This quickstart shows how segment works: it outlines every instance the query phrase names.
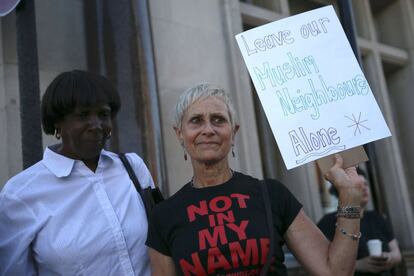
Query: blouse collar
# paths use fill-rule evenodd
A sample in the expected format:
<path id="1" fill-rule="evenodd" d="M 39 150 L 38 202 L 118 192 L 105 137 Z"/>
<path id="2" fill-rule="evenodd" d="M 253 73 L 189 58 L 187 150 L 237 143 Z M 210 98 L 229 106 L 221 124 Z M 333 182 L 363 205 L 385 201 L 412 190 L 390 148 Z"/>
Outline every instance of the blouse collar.
<path id="1" fill-rule="evenodd" d="M 42 161 L 45 166 L 57 177 L 66 177 L 70 175 L 77 160 L 65 156 L 58 153 L 53 150 L 59 145 L 52 145 L 54 146 L 47 147 L 44 152 Z M 113 160 L 114 156 L 110 152 L 105 150 L 101 150 L 100 159 L 103 157 L 108 157 L 109 160 Z"/>

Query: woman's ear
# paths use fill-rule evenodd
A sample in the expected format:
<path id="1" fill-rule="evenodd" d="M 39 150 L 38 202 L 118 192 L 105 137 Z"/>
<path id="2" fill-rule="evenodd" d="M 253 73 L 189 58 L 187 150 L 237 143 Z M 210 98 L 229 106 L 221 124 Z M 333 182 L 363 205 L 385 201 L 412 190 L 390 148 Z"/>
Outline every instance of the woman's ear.
<path id="1" fill-rule="evenodd" d="M 233 136 L 235 136 L 238 131 L 240 127 L 240 125 L 236 124 L 233 130 Z"/>
<path id="2" fill-rule="evenodd" d="M 61 123 L 60 122 L 56 122 L 53 124 L 55 131 L 56 131 L 60 132 L 61 128 Z"/>
<path id="3" fill-rule="evenodd" d="M 240 127 L 240 125 L 236 124 L 233 129 L 232 141 L 234 144 L 235 137 Z"/>
<path id="4" fill-rule="evenodd" d="M 180 143 L 181 144 L 183 144 L 183 141 L 181 129 L 180 130 L 177 126 L 173 126 L 173 128 L 175 132 L 176 136 Z"/>

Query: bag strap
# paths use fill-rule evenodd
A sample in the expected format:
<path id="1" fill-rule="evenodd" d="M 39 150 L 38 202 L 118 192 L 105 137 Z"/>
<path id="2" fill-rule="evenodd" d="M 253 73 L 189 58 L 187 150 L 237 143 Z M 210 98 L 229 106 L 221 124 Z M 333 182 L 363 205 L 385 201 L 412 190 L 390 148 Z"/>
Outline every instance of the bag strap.
<path id="1" fill-rule="evenodd" d="M 261 275 L 266 276 L 269 269 L 272 260 L 274 248 L 273 249 L 274 239 L 274 234 L 273 223 L 271 207 L 270 202 L 269 195 L 266 183 L 264 179 L 263 181 L 260 181 L 260 185 L 263 199 L 264 201 L 266 217 L 268 227 L 269 235 L 269 249 L 266 261 L 261 272 Z"/>
<path id="2" fill-rule="evenodd" d="M 119 157 L 128 173 L 128 174 L 134 185 L 136 189 L 142 197 L 142 188 L 139 181 L 128 160 L 125 154 L 123 153 L 118 153 Z"/>
<path id="3" fill-rule="evenodd" d="M 137 177 L 128 160 L 125 154 L 123 153 L 119 153 L 118 155 L 128 173 L 128 174 L 141 198 L 143 202 L 146 214 L 147 219 L 149 219 L 149 203 L 147 198 L 144 194 L 144 192 Z"/>

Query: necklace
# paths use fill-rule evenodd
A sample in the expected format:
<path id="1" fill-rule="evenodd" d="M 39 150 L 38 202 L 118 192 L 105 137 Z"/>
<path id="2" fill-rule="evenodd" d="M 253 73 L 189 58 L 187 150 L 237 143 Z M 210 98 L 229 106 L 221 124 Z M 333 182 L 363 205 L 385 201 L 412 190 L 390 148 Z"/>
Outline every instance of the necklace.
<path id="1" fill-rule="evenodd" d="M 201 187 L 196 187 L 194 181 L 194 175 L 191 179 L 190 184 L 191 187 L 196 188 L 203 188 Z M 231 168 L 230 170 L 230 174 L 231 174 L 229 179 L 226 181 L 224 182 L 226 182 L 233 178 L 234 174 L 234 172 Z"/>

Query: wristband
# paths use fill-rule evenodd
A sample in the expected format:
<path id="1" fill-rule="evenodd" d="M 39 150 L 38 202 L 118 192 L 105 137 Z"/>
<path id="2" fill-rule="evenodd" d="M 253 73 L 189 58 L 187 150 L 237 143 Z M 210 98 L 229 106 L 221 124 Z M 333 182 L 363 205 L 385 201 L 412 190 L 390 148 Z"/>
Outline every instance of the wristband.
<path id="1" fill-rule="evenodd" d="M 359 206 L 346 206 L 340 207 L 338 206 L 336 217 L 340 217 L 352 219 L 360 219 L 361 217 L 361 207 Z"/>

